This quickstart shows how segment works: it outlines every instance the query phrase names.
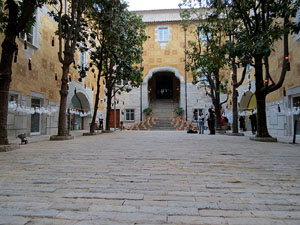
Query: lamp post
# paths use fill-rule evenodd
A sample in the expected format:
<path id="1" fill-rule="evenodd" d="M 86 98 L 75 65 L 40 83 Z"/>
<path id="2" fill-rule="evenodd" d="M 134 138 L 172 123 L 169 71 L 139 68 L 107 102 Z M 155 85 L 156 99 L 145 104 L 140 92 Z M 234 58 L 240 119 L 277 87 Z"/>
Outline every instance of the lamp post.
<path id="1" fill-rule="evenodd" d="M 143 81 L 140 87 L 140 121 L 144 120 L 143 119 L 143 115 L 142 104 L 143 103 L 142 98 L 142 89 Z M 140 67 L 142 68 L 143 63 L 143 59 L 141 55 L 141 60 Z"/>
<path id="2" fill-rule="evenodd" d="M 184 29 L 184 33 L 185 49 L 185 108 L 186 116 L 186 120 L 188 119 L 187 114 L 187 76 L 186 65 L 186 61 L 187 57 L 186 56 L 186 50 L 187 46 L 186 45 L 186 28 Z"/>
<path id="3" fill-rule="evenodd" d="M 114 91 L 114 131 L 116 131 L 116 98 L 115 87 L 115 85 L 113 91 L 114 89 L 113 93 Z"/>

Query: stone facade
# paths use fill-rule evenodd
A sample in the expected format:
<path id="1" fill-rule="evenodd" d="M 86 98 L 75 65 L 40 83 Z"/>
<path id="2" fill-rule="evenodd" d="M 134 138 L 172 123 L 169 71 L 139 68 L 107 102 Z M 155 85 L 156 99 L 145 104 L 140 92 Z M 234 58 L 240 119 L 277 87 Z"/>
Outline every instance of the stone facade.
<path id="1" fill-rule="evenodd" d="M 60 97 L 59 93 L 61 82 L 60 82 L 62 70 L 57 56 L 58 48 L 58 40 L 54 33 L 57 28 L 57 23 L 49 15 L 49 8 L 45 6 L 36 11 L 36 22 L 32 30 L 32 41 L 29 41 L 29 35 L 27 38 L 28 42 L 27 49 L 24 49 L 24 42 L 23 37 L 16 40 L 18 45 L 19 51 L 17 63 L 13 63 L 12 74 L 12 81 L 10 87 L 9 100 L 15 102 L 19 106 L 19 110 L 10 110 L 8 116 L 8 133 L 9 139 L 14 138 L 21 133 L 26 133 L 27 136 L 39 134 L 43 134 L 52 135 L 57 134 L 58 118 L 58 113 Z M 94 98 L 94 93 L 92 89 L 96 88 L 94 75 L 89 74 L 82 83 L 78 82 L 79 74 L 71 65 L 70 74 L 69 95 L 67 104 L 70 105 L 71 99 L 75 95 L 74 90 L 75 86 L 84 97 L 83 105 L 88 105 L 87 109 L 81 108 L 84 110 L 93 110 Z M 53 112 L 51 113 L 38 113 L 39 115 L 35 117 L 31 113 L 25 112 L 20 107 L 28 110 L 33 109 L 33 99 L 36 99 L 40 104 L 40 108 L 44 108 Z M 84 123 L 84 128 L 87 129 L 91 119 L 90 115 L 83 117 Z M 75 62 L 79 64 L 79 53 L 75 55 Z M 99 105 L 99 113 L 103 112 L 103 105 Z M 32 132 L 32 125 L 39 132 Z M 32 71 L 29 70 L 29 59 L 31 62 Z M 0 36 L 1 43 L 4 36 Z M 54 46 L 52 46 L 52 40 L 54 40 Z M 101 95 L 103 98 L 103 90 Z"/>
<path id="2" fill-rule="evenodd" d="M 185 118 L 187 113 L 187 120 L 193 120 L 193 109 L 203 109 L 206 111 L 212 104 L 210 99 L 205 94 L 204 89 L 192 84 L 193 79 L 191 74 L 185 72 L 185 45 L 190 40 L 194 38 L 191 32 L 194 28 L 192 27 L 185 33 L 181 25 L 181 21 L 179 13 L 179 9 L 172 9 L 168 10 L 135 11 L 135 13 L 143 16 L 143 21 L 147 24 L 146 33 L 150 38 L 144 43 L 143 65 L 144 69 L 143 76 L 143 83 L 141 88 L 135 89 L 129 93 L 123 94 L 117 98 L 123 103 L 116 106 L 121 112 L 125 112 L 128 109 L 135 109 L 135 121 L 125 122 L 125 124 L 130 124 L 145 119 L 145 116 L 140 111 L 150 106 L 150 92 L 152 91 L 149 84 L 149 80 L 156 74 L 160 72 L 168 72 L 173 74 L 174 79 L 177 79 L 179 92 L 178 105 L 188 112 L 184 112 L 184 116 Z"/>
<path id="3" fill-rule="evenodd" d="M 293 115 L 295 112 L 294 103 L 300 105 L 300 102 L 295 103 L 300 96 L 300 60 L 299 56 L 300 48 L 300 37 L 298 33 L 297 35 L 290 35 L 289 40 L 289 58 L 291 70 L 287 72 L 283 85 L 280 89 L 271 93 L 267 97 L 266 111 L 267 113 L 267 123 L 270 134 L 276 136 L 289 136 L 293 135 L 294 127 L 294 121 L 296 118 L 300 119 L 299 110 L 297 115 Z M 270 73 L 274 81 L 277 82 L 280 77 L 283 59 L 283 42 L 280 41 L 274 44 L 275 52 L 272 52 L 269 62 L 270 64 Z M 248 71 L 244 84 L 238 88 L 239 94 L 239 102 L 241 101 L 245 92 L 248 91 L 250 81 L 251 85 L 250 92 L 255 93 L 254 68 L 253 68 Z M 240 79 L 242 72 L 242 68 L 241 67 L 238 74 Z M 248 129 L 251 129 L 248 121 Z M 250 111 L 246 113 L 249 115 Z"/>
<path id="4" fill-rule="evenodd" d="M 116 96 L 116 108 L 120 114 L 120 119 L 127 126 L 145 119 L 142 111 L 150 106 L 153 93 L 149 81 L 160 72 L 172 74 L 173 79 L 177 81 L 175 89 L 179 92 L 177 99 L 178 105 L 184 109 L 184 118 L 190 121 L 193 119 L 193 113 L 195 109 L 202 109 L 206 112 L 212 104 L 210 98 L 205 95 L 205 90 L 192 84 L 193 79 L 191 74 L 185 72 L 185 45 L 194 38 L 192 32 L 195 26 L 191 25 L 186 32 L 182 28 L 178 9 L 164 10 L 138 11 L 134 13 L 143 16 L 143 20 L 147 24 L 146 33 L 150 38 L 144 43 L 143 65 L 144 69 L 143 76 L 143 83 L 140 88 L 135 88 L 130 92 Z M 31 132 L 32 120 L 32 115 L 22 112 L 10 111 L 8 117 L 8 127 L 9 137 L 13 138 L 22 132 L 28 135 L 37 134 L 45 134 L 52 135 L 57 133 L 58 113 L 60 98 L 59 94 L 61 74 L 61 65 L 58 60 L 57 54 L 58 50 L 58 39 L 53 35 L 58 26 L 48 14 L 49 10 L 46 6 L 37 10 L 37 21 L 33 31 L 33 43 L 28 45 L 28 50 L 24 49 L 23 40 L 18 38 L 19 53 L 18 62 L 13 64 L 13 74 L 10 89 L 11 99 L 21 106 L 31 108 L 33 99 L 38 99 L 41 106 L 53 113 L 40 113 L 39 124 L 39 132 Z M 267 104 L 268 127 L 272 135 L 292 135 L 294 116 L 287 112 L 292 109 L 294 98 L 300 95 L 300 87 L 299 34 L 290 37 L 290 54 L 291 70 L 287 74 L 282 88 L 268 95 Z M 83 82 L 78 82 L 79 73 L 71 67 L 69 88 L 68 105 L 72 103 L 74 97 L 78 98 L 82 104 L 81 110 L 85 112 L 93 111 L 96 89 L 96 79 L 94 74 L 90 72 Z M 280 76 L 283 52 L 282 43 L 275 43 L 276 52 L 271 55 L 270 63 L 272 66 L 270 71 L 275 81 Z M 253 79 L 254 69 L 247 71 L 250 75 L 239 89 L 239 101 L 241 101 L 244 93 L 248 90 L 249 82 L 251 83 L 251 92 L 255 93 L 255 87 Z M 103 84 L 101 86 L 99 108 L 97 119 L 103 118 L 105 125 L 106 103 Z M 91 119 L 91 115 L 86 115 L 83 119 L 81 129 L 88 129 Z M 126 121 L 126 110 L 134 110 L 134 117 Z M 79 63 L 81 53 L 77 53 L 74 60 Z M 32 65 L 32 70 L 28 71 L 28 62 L 30 58 Z M 230 120 L 230 104 L 228 104 L 227 116 Z M 281 108 L 281 112 L 278 112 L 278 102 Z M 221 96 L 223 101 L 226 96 Z M 54 46 L 51 45 L 54 38 Z M 57 80 L 54 78 L 57 73 Z M 88 62 L 88 55 L 86 61 Z"/>

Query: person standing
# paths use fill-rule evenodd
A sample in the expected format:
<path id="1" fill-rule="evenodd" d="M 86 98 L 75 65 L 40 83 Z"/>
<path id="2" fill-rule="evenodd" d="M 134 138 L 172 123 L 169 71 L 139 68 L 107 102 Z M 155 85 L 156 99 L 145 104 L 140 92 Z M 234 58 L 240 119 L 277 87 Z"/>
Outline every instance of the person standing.
<path id="1" fill-rule="evenodd" d="M 257 130 L 257 125 L 256 114 L 253 113 L 253 110 L 251 114 L 249 117 L 249 118 L 251 121 L 252 134 L 255 134 Z"/>
<path id="2" fill-rule="evenodd" d="M 198 122 L 199 120 L 199 134 L 204 134 L 204 124 L 205 116 L 202 111 L 199 113 Z"/>
<path id="3" fill-rule="evenodd" d="M 210 135 L 214 135 L 215 133 L 215 114 L 213 109 L 211 108 L 209 109 L 208 120 L 208 124 L 210 132 Z"/>
<path id="4" fill-rule="evenodd" d="M 239 118 L 240 126 L 241 131 L 246 131 L 245 124 L 245 120 L 244 116 L 240 116 Z"/>

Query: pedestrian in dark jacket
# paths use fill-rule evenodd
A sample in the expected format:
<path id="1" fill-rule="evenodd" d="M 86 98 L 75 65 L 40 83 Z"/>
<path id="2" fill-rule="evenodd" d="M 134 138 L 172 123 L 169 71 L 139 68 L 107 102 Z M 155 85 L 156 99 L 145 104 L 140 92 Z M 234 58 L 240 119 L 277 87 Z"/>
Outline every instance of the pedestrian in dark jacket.
<path id="1" fill-rule="evenodd" d="M 214 135 L 215 133 L 215 113 L 213 108 L 211 108 L 209 109 L 208 118 L 208 124 L 210 132 L 210 135 Z"/>
<path id="2" fill-rule="evenodd" d="M 246 131 L 245 122 L 245 117 L 244 116 L 240 116 L 239 118 L 240 126 L 241 131 Z"/>
<path id="3" fill-rule="evenodd" d="M 253 110 L 251 114 L 249 117 L 249 118 L 251 121 L 251 123 L 252 133 L 255 134 L 257 130 L 257 123 L 256 114 L 253 113 Z"/>

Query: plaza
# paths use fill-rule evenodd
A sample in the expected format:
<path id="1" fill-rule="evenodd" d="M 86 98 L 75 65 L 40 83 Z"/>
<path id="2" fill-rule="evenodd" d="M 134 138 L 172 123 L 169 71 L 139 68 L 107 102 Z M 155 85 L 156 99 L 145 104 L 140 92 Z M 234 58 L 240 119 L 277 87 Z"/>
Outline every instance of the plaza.
<path id="1" fill-rule="evenodd" d="M 223 135 L 189 134 L 183 131 L 119 131 L 90 137 L 78 136 L 72 140 L 60 142 L 41 140 L 24 145 L 18 150 L 0 154 L 0 224 L 20 224 L 25 225 L 40 224 L 101 224 L 105 225 L 178 224 L 240 225 L 245 224 L 249 225 L 270 224 L 295 225 L 300 223 L 300 181 L 299 144 L 293 145 L 285 143 L 267 143 L 250 141 L 248 137 L 235 137 Z"/>

